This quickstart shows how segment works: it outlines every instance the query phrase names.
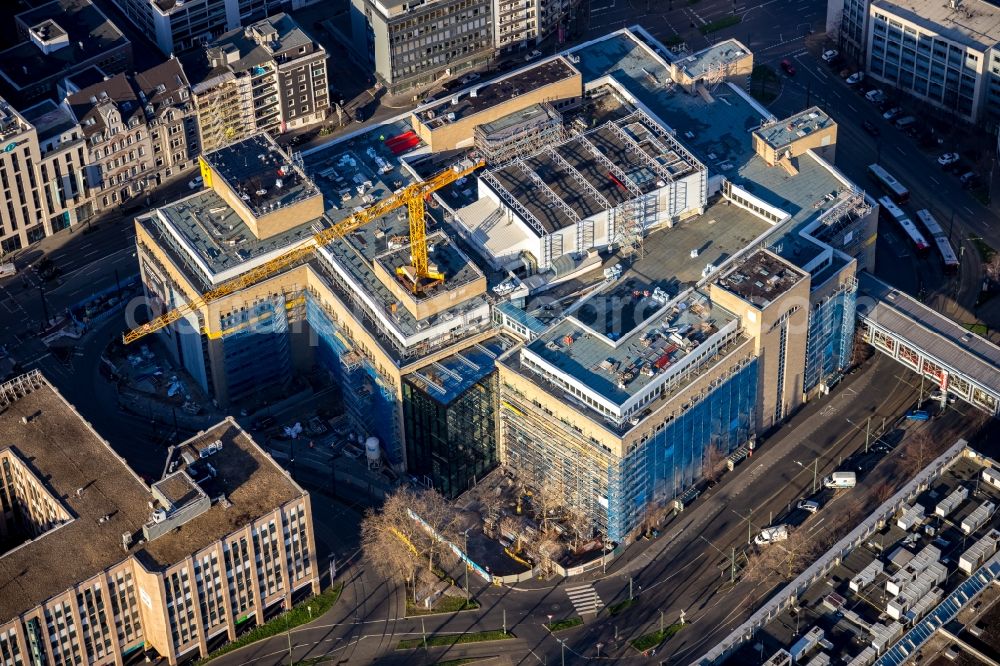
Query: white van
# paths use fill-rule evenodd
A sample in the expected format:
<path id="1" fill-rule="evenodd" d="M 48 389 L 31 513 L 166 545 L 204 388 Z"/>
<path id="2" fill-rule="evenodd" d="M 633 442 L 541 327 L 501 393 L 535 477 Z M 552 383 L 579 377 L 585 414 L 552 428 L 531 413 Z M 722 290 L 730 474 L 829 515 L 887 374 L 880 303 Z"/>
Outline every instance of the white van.
<path id="1" fill-rule="evenodd" d="M 852 488 L 856 486 L 856 472 L 835 472 L 831 475 L 824 478 L 823 483 L 824 487 L 837 489 L 848 488 Z"/>
<path id="2" fill-rule="evenodd" d="M 759 546 L 763 546 L 782 541 L 787 540 L 789 536 L 789 529 L 787 525 L 779 525 L 765 528 L 755 537 L 754 542 Z"/>

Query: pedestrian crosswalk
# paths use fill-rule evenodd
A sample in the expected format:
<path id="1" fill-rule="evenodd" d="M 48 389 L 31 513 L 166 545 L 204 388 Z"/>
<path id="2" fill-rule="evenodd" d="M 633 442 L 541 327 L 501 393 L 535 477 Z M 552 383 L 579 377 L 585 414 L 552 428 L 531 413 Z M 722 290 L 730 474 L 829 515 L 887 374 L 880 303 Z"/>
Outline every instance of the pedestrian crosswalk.
<path id="1" fill-rule="evenodd" d="M 566 592 L 570 600 L 579 614 L 596 613 L 604 605 L 592 584 L 585 584 L 566 588 Z"/>

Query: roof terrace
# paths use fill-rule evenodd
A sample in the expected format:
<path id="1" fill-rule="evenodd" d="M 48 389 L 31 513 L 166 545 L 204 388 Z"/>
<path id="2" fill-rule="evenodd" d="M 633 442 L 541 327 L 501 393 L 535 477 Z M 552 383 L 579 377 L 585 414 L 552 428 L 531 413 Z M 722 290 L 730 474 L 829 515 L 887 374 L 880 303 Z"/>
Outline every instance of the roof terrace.
<path id="1" fill-rule="evenodd" d="M 769 146 L 777 151 L 808 135 L 833 126 L 835 123 L 830 116 L 818 107 L 814 106 L 790 117 L 758 129 L 755 133 Z"/>

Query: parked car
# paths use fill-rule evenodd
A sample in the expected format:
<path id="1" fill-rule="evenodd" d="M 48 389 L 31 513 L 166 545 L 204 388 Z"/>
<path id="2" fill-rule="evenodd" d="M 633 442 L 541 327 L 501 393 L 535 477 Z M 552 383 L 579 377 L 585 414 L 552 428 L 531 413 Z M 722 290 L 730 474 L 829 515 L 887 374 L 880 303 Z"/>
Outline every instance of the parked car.
<path id="1" fill-rule="evenodd" d="M 864 130 L 872 136 L 877 137 L 881 134 L 877 126 L 873 123 L 865 119 L 862 124 Z"/>
<path id="2" fill-rule="evenodd" d="M 974 172 L 970 171 L 963 174 L 959 177 L 960 182 L 963 188 L 968 189 L 975 187 L 979 181 L 979 176 Z"/>
<path id="3" fill-rule="evenodd" d="M 781 68 L 787 75 L 791 76 L 795 75 L 796 71 L 795 67 L 789 59 L 783 59 L 780 64 Z"/>
<path id="4" fill-rule="evenodd" d="M 823 486 L 826 488 L 839 489 L 855 487 L 857 481 L 856 472 L 838 471 L 823 479 Z"/>
<path id="5" fill-rule="evenodd" d="M 865 94 L 865 98 L 870 102 L 874 103 L 878 103 L 884 100 L 885 96 L 884 92 L 879 89 L 874 89 L 869 91 Z"/>
<path id="6" fill-rule="evenodd" d="M 818 502 L 807 500 L 800 500 L 797 504 L 797 509 L 803 510 L 811 513 L 815 513 L 819 510 L 820 506 Z"/>
<path id="7" fill-rule="evenodd" d="M 422 105 L 426 105 L 436 101 L 436 99 L 434 95 L 429 95 L 423 99 L 421 103 Z"/>
<path id="8" fill-rule="evenodd" d="M 822 53 L 821 57 L 824 62 L 830 63 L 834 61 L 838 57 L 839 53 L 836 49 L 829 49 Z"/>
<path id="9" fill-rule="evenodd" d="M 781 541 L 787 540 L 789 536 L 789 529 L 787 525 L 778 525 L 763 529 L 754 539 L 755 544 L 762 546 Z"/>
<path id="10" fill-rule="evenodd" d="M 891 121 L 900 116 L 904 112 L 902 108 L 898 106 L 896 106 L 889 109 L 883 113 L 883 118 L 888 121 Z"/>
<path id="11" fill-rule="evenodd" d="M 849 85 L 855 85 L 860 83 L 864 80 L 865 76 L 863 72 L 856 72 L 847 77 L 846 82 Z"/>
<path id="12" fill-rule="evenodd" d="M 188 186 L 190 190 L 200 189 L 203 185 L 203 180 L 202 176 L 198 176 L 188 182 Z"/>
<path id="13" fill-rule="evenodd" d="M 908 115 L 898 118 L 894 122 L 895 126 L 901 130 L 905 130 L 916 123 L 917 121 L 916 117 L 909 115 Z"/>
<path id="14" fill-rule="evenodd" d="M 954 163 L 959 161 L 960 157 L 958 153 L 950 152 L 949 153 L 945 153 L 940 156 L 937 161 L 942 166 L 947 166 Z"/>
<path id="15" fill-rule="evenodd" d="M 276 425 L 276 420 L 273 416 L 267 415 L 265 416 L 259 417 L 252 422 L 251 427 L 252 431 L 261 431 Z"/>
<path id="16" fill-rule="evenodd" d="M 525 56 L 525 61 L 530 62 L 542 56 L 542 52 L 536 49 L 532 51 Z"/>
<path id="17" fill-rule="evenodd" d="M 909 420 L 921 421 L 925 421 L 929 420 L 930 416 L 929 412 L 925 410 L 911 410 L 906 414 L 905 418 Z"/>
<path id="18" fill-rule="evenodd" d="M 464 84 L 468 84 L 476 81 L 480 79 L 481 77 L 479 73 L 474 72 L 468 74 L 464 76 L 460 79 L 460 83 Z"/>

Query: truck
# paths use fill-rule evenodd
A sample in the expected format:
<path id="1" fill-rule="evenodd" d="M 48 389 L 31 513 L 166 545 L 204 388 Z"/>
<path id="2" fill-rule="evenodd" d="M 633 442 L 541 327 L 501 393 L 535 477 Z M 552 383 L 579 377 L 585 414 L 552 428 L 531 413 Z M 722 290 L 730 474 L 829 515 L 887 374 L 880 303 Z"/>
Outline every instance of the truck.
<path id="1" fill-rule="evenodd" d="M 856 472 L 835 472 L 823 479 L 823 487 L 828 488 L 836 489 L 851 488 L 856 486 Z"/>
<path id="2" fill-rule="evenodd" d="M 787 540 L 789 536 L 789 527 L 783 524 L 765 528 L 754 538 L 754 543 L 759 546 L 763 546 L 782 541 Z"/>

